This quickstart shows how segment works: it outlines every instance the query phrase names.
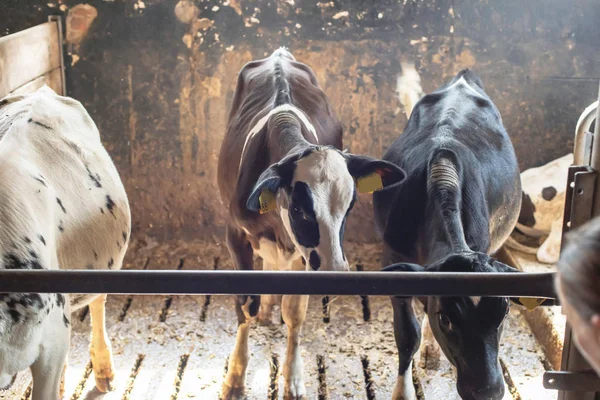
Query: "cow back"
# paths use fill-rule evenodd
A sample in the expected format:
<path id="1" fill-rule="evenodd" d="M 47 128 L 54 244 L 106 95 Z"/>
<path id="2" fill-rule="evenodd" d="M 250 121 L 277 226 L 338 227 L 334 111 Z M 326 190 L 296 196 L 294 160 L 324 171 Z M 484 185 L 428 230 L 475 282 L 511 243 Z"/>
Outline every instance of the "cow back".
<path id="1" fill-rule="evenodd" d="M 282 154 L 277 151 L 278 138 L 268 138 L 266 124 L 248 141 L 248 135 L 269 112 L 286 102 L 302 111 L 315 130 L 316 136 L 303 124 L 302 133 L 307 141 L 314 144 L 329 145 L 341 149 L 342 143 L 342 128 L 327 98 L 319 86 L 314 73 L 307 65 L 296 61 L 287 51 L 281 49 L 268 58 L 248 63 L 240 71 L 230 114 L 227 131 L 223 141 L 219 158 L 218 179 L 221 198 L 231 215 L 238 218 L 257 220 L 257 214 L 245 211 L 245 202 L 260 174 L 272 164 L 281 160 Z M 281 96 L 282 91 L 286 92 L 287 96 Z"/>
<path id="2" fill-rule="evenodd" d="M 0 266 L 10 267 L 7 254 L 17 257 L 21 266 L 31 266 L 35 260 L 39 268 L 100 269 L 120 268 L 130 236 L 130 211 L 126 193 L 116 169 L 100 140 L 98 129 L 82 105 L 73 99 L 56 95 L 50 88 L 43 88 L 33 94 L 11 98 L 4 102 L 0 118 L 0 196 L 4 199 L 0 208 L 0 213 L 3 223 L 0 227 L 0 252 L 4 258 Z"/>
<path id="3" fill-rule="evenodd" d="M 437 91 L 423 97 L 415 106 L 404 132 L 392 145 L 385 155 L 384 160 L 392 162 L 405 170 L 407 174 L 407 180 L 396 189 L 374 194 L 374 205 L 376 222 L 388 245 L 396 251 L 420 262 L 430 258 L 428 254 L 434 243 L 440 241 L 439 217 L 427 191 L 427 182 L 430 162 L 437 151 L 446 150 L 453 152 L 458 159 L 461 190 L 461 210 L 466 239 L 472 250 L 487 252 L 494 251 L 510 232 L 515 222 L 514 210 L 520 208 L 520 188 L 518 167 L 513 147 L 501 120 L 498 110 L 484 91 L 480 80 L 469 71 L 462 71 L 454 80 Z"/>

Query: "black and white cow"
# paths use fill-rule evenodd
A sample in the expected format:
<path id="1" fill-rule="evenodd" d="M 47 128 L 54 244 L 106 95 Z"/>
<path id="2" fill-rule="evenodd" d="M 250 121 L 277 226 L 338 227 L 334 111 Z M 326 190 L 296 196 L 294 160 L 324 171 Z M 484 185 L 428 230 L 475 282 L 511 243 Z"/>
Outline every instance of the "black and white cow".
<path id="1" fill-rule="evenodd" d="M 82 105 L 73 99 L 56 95 L 51 89 L 45 87 L 30 95 L 14 95 L 0 100 L 0 231 L 0 269 L 120 269 L 128 245 L 130 232 L 130 213 L 128 200 L 119 176 L 100 140 L 98 129 Z M 0 388 L 9 388 L 18 372 L 30 368 L 33 376 L 32 400 L 55 400 L 61 397 L 59 388 L 69 346 L 71 312 L 89 304 L 92 328 L 91 357 L 97 387 L 102 393 L 111 389 L 114 376 L 110 342 L 105 331 L 104 310 L 106 295 L 70 296 L 59 294 L 0 294 Z"/>
<path id="2" fill-rule="evenodd" d="M 511 272 L 516 270 L 488 256 L 499 249 L 511 232 L 518 218 L 521 201 L 519 172 L 514 150 L 497 109 L 484 91 L 480 79 L 471 71 L 463 70 L 448 84 L 421 99 L 415 106 L 404 131 L 385 154 L 384 160 L 394 163 L 406 172 L 406 180 L 399 186 L 374 193 L 374 209 L 377 223 L 384 237 L 384 265 L 391 271 Z M 463 399 L 501 399 L 504 392 L 504 382 L 498 359 L 498 348 L 504 319 L 509 309 L 509 300 L 504 298 L 473 298 L 467 297 L 439 298 L 422 299 L 433 334 L 447 357 L 457 369 L 457 389 Z M 399 355 L 399 375 L 394 392 L 394 399 L 415 399 L 411 373 L 412 360 L 420 342 L 420 332 L 410 298 L 393 298 L 394 329 Z"/>
<path id="3" fill-rule="evenodd" d="M 248 270 L 253 268 L 253 256 L 255 252 L 262 258 L 264 270 L 316 270 L 347 271 L 348 265 L 342 246 L 346 219 L 356 199 L 355 179 L 374 173 L 381 177 L 385 187 L 403 180 L 404 174 L 398 167 L 384 161 L 342 152 L 342 128 L 327 98 L 318 85 L 315 74 L 307 65 L 299 62 L 285 49 L 279 49 L 268 58 L 248 63 L 240 72 L 227 130 L 219 156 L 218 179 L 222 201 L 228 207 L 227 244 L 237 269 Z M 288 327 L 288 345 L 283 374 L 285 381 L 285 399 L 304 399 L 306 394 L 303 378 L 303 365 L 299 350 L 300 333 L 306 312 L 309 296 L 282 296 L 282 317 Z M 237 343 L 229 359 L 229 365 L 221 396 L 226 399 L 242 397 L 248 360 L 248 338 L 250 322 L 259 312 L 260 296 L 238 296 L 236 307 L 238 318 Z M 270 320 L 270 310 L 278 296 L 263 297 L 259 319 Z"/>

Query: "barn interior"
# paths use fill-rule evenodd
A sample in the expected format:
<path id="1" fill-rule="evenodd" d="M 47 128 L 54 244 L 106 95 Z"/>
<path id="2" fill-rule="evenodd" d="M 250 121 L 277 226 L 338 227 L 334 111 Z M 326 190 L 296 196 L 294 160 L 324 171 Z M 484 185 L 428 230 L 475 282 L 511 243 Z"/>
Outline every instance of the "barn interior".
<path id="1" fill-rule="evenodd" d="M 595 0 L 524 2 L 517 0 L 494 1 L 426 0 L 338 0 L 315 2 L 303 0 L 10 0 L 0 3 L 0 91 L 8 89 L 1 77 L 10 75 L 12 54 L 1 46 L 22 31 L 47 22 L 50 16 L 60 16 L 64 62 L 52 66 L 52 70 L 4 93 L 33 90 L 44 82 L 82 102 L 98 126 L 104 145 L 114 161 L 128 193 L 133 218 L 132 237 L 124 268 L 154 270 L 233 269 L 224 240 L 225 212 L 218 190 L 217 161 L 239 70 L 246 62 L 264 57 L 280 46 L 287 46 L 298 60 L 311 66 L 344 127 L 344 146 L 352 152 L 380 157 L 406 125 L 407 117 L 398 98 L 397 83 L 404 63 L 412 63 L 420 74 L 423 90 L 428 93 L 450 80 L 461 68 L 476 70 L 498 109 L 515 148 L 521 171 L 543 165 L 573 151 L 575 126 L 581 113 L 598 98 L 599 73 L 600 11 Z M 103 394 L 96 389 L 89 357 L 89 315 L 85 309 L 73 317 L 73 334 L 65 385 L 65 399 L 217 399 L 237 330 L 233 296 L 109 296 L 107 307 L 107 325 L 113 348 L 116 371 L 116 390 Z M 397 354 L 392 329 L 392 311 L 388 298 L 378 296 L 311 297 L 302 351 L 309 399 L 390 399 L 397 372 Z M 559 307 L 539 307 L 533 310 L 512 306 L 499 352 L 507 390 L 504 399 L 555 399 L 557 391 L 543 388 L 542 373 L 560 369 L 565 321 Z M 247 381 L 249 399 L 282 399 L 282 372 L 286 331 L 277 312 L 271 325 L 253 327 L 250 344 L 251 357 Z M 361 195 L 347 223 L 345 248 L 353 271 L 375 271 L 381 268 L 381 245 L 373 223 L 371 195 Z M 455 371 L 442 354 L 439 365 L 428 365 L 417 353 L 413 379 L 419 399 L 457 399 Z M 551 271 L 554 265 L 540 263 L 535 256 L 504 248 L 498 257 L 526 272 Z M 0 392 L 0 399 L 30 399 L 31 376 L 23 372 L 9 391 Z M 21 38 L 19 46 L 41 51 L 54 44 L 45 37 Z"/>

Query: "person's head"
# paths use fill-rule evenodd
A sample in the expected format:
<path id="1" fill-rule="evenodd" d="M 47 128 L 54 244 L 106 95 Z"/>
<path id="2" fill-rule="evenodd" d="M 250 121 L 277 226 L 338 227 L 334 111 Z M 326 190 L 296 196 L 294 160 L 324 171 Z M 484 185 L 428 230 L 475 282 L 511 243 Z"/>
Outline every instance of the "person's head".
<path id="1" fill-rule="evenodd" d="M 596 218 L 566 236 L 566 243 L 558 265 L 558 271 L 556 279 L 556 289 L 568 322 L 572 327 L 575 341 L 582 353 L 595 370 L 600 374 L 600 218 Z"/>

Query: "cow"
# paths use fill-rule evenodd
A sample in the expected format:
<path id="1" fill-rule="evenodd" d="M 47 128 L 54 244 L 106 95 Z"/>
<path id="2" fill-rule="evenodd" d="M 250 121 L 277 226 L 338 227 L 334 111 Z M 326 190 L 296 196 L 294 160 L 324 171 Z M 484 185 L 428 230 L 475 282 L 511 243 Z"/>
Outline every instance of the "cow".
<path id="1" fill-rule="evenodd" d="M 573 154 L 571 153 L 538 167 L 529 169 L 521 173 L 522 193 L 522 205 L 516 229 L 527 236 L 537 238 L 545 237 L 538 249 L 520 243 L 510 236 L 505 246 L 530 254 L 535 254 L 539 262 L 550 264 L 558 263 L 560 253 L 568 169 L 573 163 Z"/>
<path id="2" fill-rule="evenodd" d="M 348 263 L 342 247 L 346 220 L 356 198 L 356 180 L 371 178 L 379 181 L 380 187 L 391 187 L 404 179 L 403 171 L 391 163 L 342 151 L 342 127 L 310 67 L 296 60 L 290 52 L 281 47 L 267 58 L 245 64 L 239 74 L 228 125 L 219 156 L 218 179 L 221 198 L 228 211 L 226 242 L 237 270 L 252 270 L 254 253 L 262 258 L 264 270 L 348 271 Z M 222 387 L 221 397 L 227 399 L 242 398 L 248 359 L 248 340 L 250 323 L 260 310 L 259 320 L 269 320 L 272 306 L 280 298 L 253 296 L 238 296 L 236 302 L 238 328 L 235 348 L 229 358 L 227 374 Z M 299 344 L 302 325 L 306 314 L 308 296 L 283 296 L 281 301 L 282 317 L 288 328 L 288 344 L 283 373 L 285 385 L 284 394 L 285 399 L 305 399 L 306 395 Z"/>
<path id="3" fill-rule="evenodd" d="M 120 270 L 130 237 L 130 210 L 126 194 L 118 173 L 100 140 L 98 129 L 84 107 L 76 100 L 58 95 L 46 85 L 32 94 L 7 96 L 0 103 L 0 269 L 46 270 L 71 269 Z M 97 387 L 102 393 L 112 389 L 114 374 L 111 347 L 105 328 L 105 295 L 76 295 L 24 293 L 0 293 L 0 388 L 9 388 L 18 373 L 30 367 L 33 379 L 32 400 L 56 400 L 63 397 L 61 385 L 70 341 L 71 313 L 89 304 L 92 332 L 90 354 Z"/>
<path id="4" fill-rule="evenodd" d="M 382 259 L 386 271 L 423 272 L 512 272 L 517 271 L 489 256 L 500 248 L 517 223 L 521 201 L 521 190 L 518 166 L 514 150 L 497 109 L 486 93 L 479 77 L 470 70 L 462 70 L 447 84 L 420 99 L 414 107 L 403 133 L 386 152 L 383 159 L 397 165 L 406 172 L 406 179 L 399 185 L 374 193 L 374 211 L 376 224 L 383 236 L 384 248 Z M 429 327 L 444 353 L 457 370 L 457 391 L 463 399 L 501 399 L 504 393 L 504 383 L 498 357 L 498 348 L 504 319 L 509 309 L 509 300 L 505 298 L 479 297 L 431 297 L 421 299 L 427 315 L 423 328 Z M 394 316 L 394 332 L 399 355 L 399 372 L 393 395 L 394 399 L 416 399 L 412 381 L 412 360 L 421 340 L 421 334 L 412 304 L 412 298 L 394 297 L 392 301 Z"/>

